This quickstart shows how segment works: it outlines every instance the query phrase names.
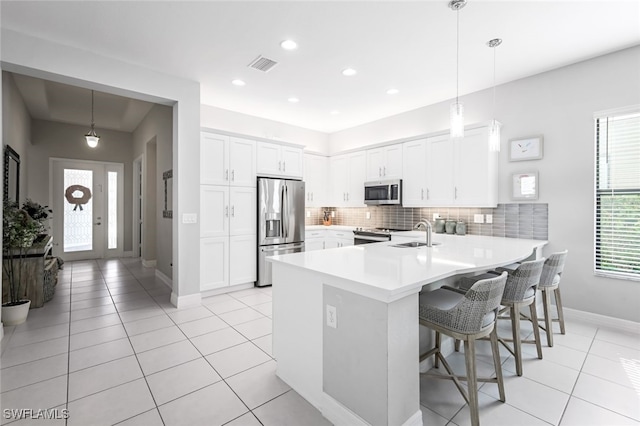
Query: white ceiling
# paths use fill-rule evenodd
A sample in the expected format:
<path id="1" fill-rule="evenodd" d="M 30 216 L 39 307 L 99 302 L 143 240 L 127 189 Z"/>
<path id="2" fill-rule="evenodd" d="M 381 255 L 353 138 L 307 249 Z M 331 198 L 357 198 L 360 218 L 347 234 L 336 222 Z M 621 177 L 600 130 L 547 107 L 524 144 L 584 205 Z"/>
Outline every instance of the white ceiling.
<path id="1" fill-rule="evenodd" d="M 156 1 L 122 2 L 100 1 L 68 2 L 1 1 L 1 23 L 3 27 L 88 50 L 177 76 L 201 82 L 201 103 L 322 131 L 332 132 L 455 97 L 456 85 L 455 76 L 456 14 L 447 7 L 448 1 L 262 1 L 256 2 L 224 1 Z M 460 13 L 460 95 L 493 86 L 493 51 L 485 45 L 488 40 L 498 37 L 504 40 L 497 52 L 497 82 L 504 83 L 635 45 L 640 44 L 640 2 L 636 0 L 504 1 L 470 0 Z M 260 54 L 279 62 L 270 72 L 264 73 L 246 67 Z M 291 38 L 300 45 L 296 51 L 284 51 L 279 46 L 280 41 Z M 340 71 L 351 66 L 359 72 L 355 77 L 343 77 Z M 230 83 L 235 77 L 246 81 L 246 87 L 236 87 Z M 388 88 L 399 89 L 398 95 L 386 95 Z M 295 105 L 286 100 L 293 95 L 301 100 Z"/>

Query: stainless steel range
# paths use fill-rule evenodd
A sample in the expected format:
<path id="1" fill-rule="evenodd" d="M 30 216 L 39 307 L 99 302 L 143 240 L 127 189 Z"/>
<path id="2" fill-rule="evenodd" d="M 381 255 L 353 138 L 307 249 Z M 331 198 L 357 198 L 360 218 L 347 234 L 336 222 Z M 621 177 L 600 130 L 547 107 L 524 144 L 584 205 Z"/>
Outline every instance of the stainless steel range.
<path id="1" fill-rule="evenodd" d="M 391 241 L 391 232 L 396 230 L 385 229 L 381 228 L 369 229 L 357 228 L 353 231 L 354 235 L 354 245 L 366 244 L 380 242 Z"/>

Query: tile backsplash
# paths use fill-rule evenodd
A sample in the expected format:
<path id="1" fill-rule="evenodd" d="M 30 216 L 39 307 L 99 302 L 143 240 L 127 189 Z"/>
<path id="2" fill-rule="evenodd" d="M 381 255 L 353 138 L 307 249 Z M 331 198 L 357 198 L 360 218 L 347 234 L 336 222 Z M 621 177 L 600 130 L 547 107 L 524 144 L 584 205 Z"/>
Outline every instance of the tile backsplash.
<path id="1" fill-rule="evenodd" d="M 548 240 L 548 204 L 538 203 L 515 203 L 511 204 L 500 204 L 495 208 L 462 208 L 452 207 L 406 208 L 398 206 L 375 206 L 356 208 L 307 208 L 306 225 L 322 225 L 323 210 L 335 211 L 335 215 L 332 219 L 332 225 L 343 225 L 367 228 L 411 229 L 420 219 L 425 218 L 433 223 L 433 214 L 438 213 L 443 219 L 462 220 L 467 224 L 467 234 L 519 238 Z M 492 215 L 492 223 L 474 223 L 474 214 Z M 367 219 L 367 212 L 371 217 Z"/>

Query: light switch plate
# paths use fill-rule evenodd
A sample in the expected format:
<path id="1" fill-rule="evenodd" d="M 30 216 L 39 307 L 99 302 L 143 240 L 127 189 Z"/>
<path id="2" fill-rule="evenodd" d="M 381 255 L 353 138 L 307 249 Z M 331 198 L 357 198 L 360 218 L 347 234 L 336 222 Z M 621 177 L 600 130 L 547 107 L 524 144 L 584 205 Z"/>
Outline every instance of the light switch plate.
<path id="1" fill-rule="evenodd" d="M 486 223 L 490 224 L 494 222 L 493 221 L 492 214 L 487 214 L 486 213 L 485 218 Z"/>
<path id="2" fill-rule="evenodd" d="M 366 219 L 370 219 L 371 218 L 371 214 L 368 210 L 366 213 Z"/>
<path id="3" fill-rule="evenodd" d="M 183 214 L 183 218 L 182 220 L 183 224 L 193 224 L 197 223 L 197 214 L 195 213 L 185 213 Z"/>
<path id="4" fill-rule="evenodd" d="M 309 211 L 306 212 L 306 216 L 307 218 L 311 217 L 311 212 Z"/>
<path id="5" fill-rule="evenodd" d="M 330 305 L 326 305 L 326 316 L 327 326 L 333 328 L 337 328 L 337 311 L 335 306 Z"/>
<path id="6" fill-rule="evenodd" d="M 335 216 L 335 211 L 331 211 L 331 217 L 334 218 Z"/>
<path id="7" fill-rule="evenodd" d="M 484 223 L 484 215 L 482 214 L 474 214 L 474 223 Z"/>

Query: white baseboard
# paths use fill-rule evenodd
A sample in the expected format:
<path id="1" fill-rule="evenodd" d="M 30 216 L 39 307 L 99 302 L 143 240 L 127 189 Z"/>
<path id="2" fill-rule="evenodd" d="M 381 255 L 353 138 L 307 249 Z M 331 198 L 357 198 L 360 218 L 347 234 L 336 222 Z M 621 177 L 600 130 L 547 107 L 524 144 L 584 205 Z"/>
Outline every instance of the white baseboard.
<path id="1" fill-rule="evenodd" d="M 156 268 L 155 272 L 155 276 L 171 289 L 173 289 L 173 283 L 172 279 L 162 272 Z"/>
<path id="2" fill-rule="evenodd" d="M 202 298 L 214 296 L 244 289 L 252 288 L 256 285 L 252 282 L 248 283 L 238 284 L 237 285 L 219 288 L 211 290 L 202 291 L 201 294 Z"/>
<path id="3" fill-rule="evenodd" d="M 133 251 L 124 251 L 123 253 L 123 257 L 126 258 L 131 258 L 135 257 Z"/>
<path id="4" fill-rule="evenodd" d="M 630 332 L 639 333 L 640 331 L 640 323 L 632 321 L 607 316 L 569 308 L 563 307 L 563 312 L 566 319 L 574 319 L 587 322 L 593 325 L 619 329 Z M 552 306 L 552 312 L 557 312 L 556 306 Z"/>
<path id="5" fill-rule="evenodd" d="M 171 293 L 170 303 L 177 308 L 184 308 L 201 306 L 201 294 L 199 293 L 183 296 L 177 296 L 175 292 Z"/>
<path id="6" fill-rule="evenodd" d="M 154 260 L 148 260 L 142 259 L 142 265 L 145 267 L 149 268 L 153 267 L 155 268 L 157 264 L 157 260 L 153 259 Z"/>
<path id="7" fill-rule="evenodd" d="M 4 335 L 4 332 L 3 327 L 4 329 L 3 323 L 0 322 L 0 339 L 1 341 Z"/>
<path id="8" fill-rule="evenodd" d="M 370 424 L 337 401 L 329 395 L 323 392 L 322 396 L 323 398 L 323 403 L 321 409 L 323 416 L 336 426 L 367 426 Z"/>

